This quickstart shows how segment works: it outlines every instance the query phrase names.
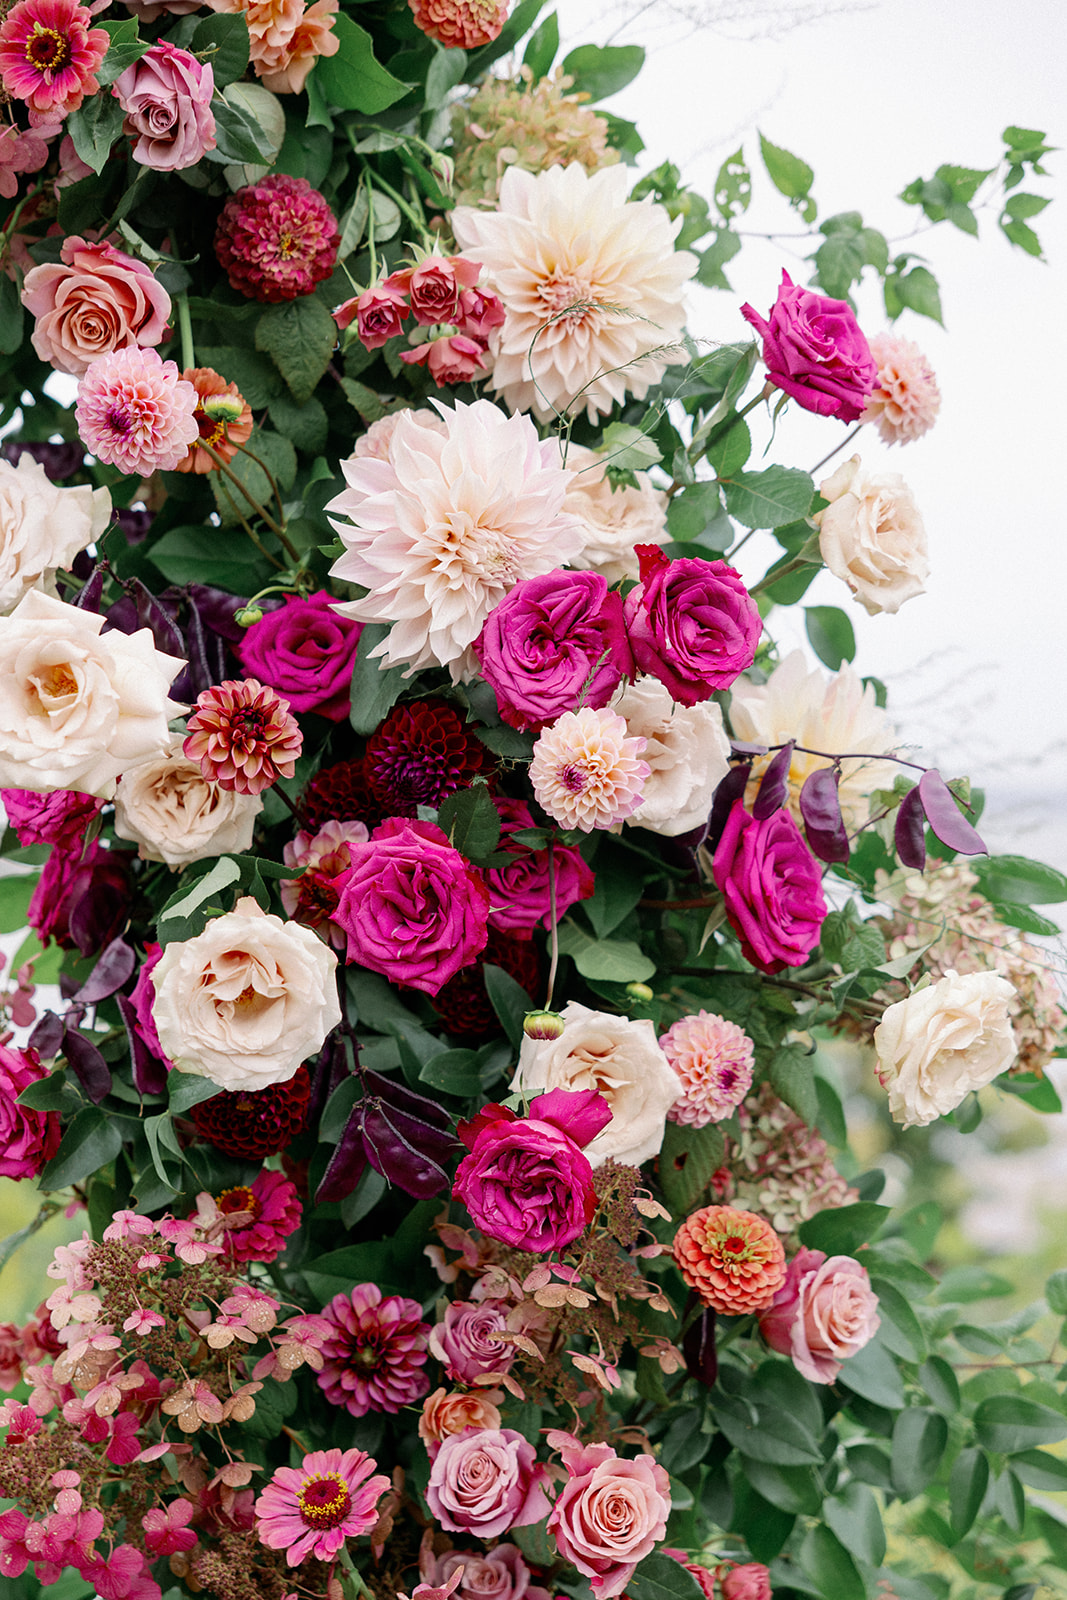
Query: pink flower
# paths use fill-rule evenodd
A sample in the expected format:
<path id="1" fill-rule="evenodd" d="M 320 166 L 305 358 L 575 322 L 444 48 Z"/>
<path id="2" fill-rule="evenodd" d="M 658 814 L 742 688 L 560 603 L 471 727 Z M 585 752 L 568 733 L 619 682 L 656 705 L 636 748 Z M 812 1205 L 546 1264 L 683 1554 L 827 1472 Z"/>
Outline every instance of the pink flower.
<path id="1" fill-rule="evenodd" d="M 861 421 L 874 423 L 881 438 L 888 446 L 918 439 L 932 427 L 940 410 L 941 397 L 936 378 L 927 359 L 916 344 L 893 334 L 878 334 L 871 341 L 870 350 L 877 367 L 876 386 L 868 397 Z"/>
<path id="2" fill-rule="evenodd" d="M 195 165 L 208 151 L 215 149 L 215 118 L 210 106 L 214 91 L 213 68 L 184 50 L 163 42 L 154 44 L 116 79 L 112 90 L 126 114 L 123 131 L 135 139 L 132 158 L 142 165 L 161 171 L 181 170 Z"/>
<path id="3" fill-rule="evenodd" d="M 473 1392 L 446 1391 L 442 1386 L 423 1400 L 422 1411 L 418 1426 L 418 1432 L 432 1460 L 442 1439 L 470 1428 L 481 1430 L 500 1428 L 502 1419 L 496 1403 L 502 1396 L 499 1390 L 480 1390 Z"/>
<path id="4" fill-rule="evenodd" d="M 386 280 L 387 287 L 407 294 L 417 323 L 424 326 L 457 322 L 460 294 L 464 288 L 473 287 L 481 271 L 480 264 L 459 256 L 445 257 L 432 253 L 411 267 L 399 269 Z"/>
<path id="5" fill-rule="evenodd" d="M 582 1445 L 570 1434 L 550 1432 L 549 1442 L 559 1447 L 569 1478 L 558 1497 L 547 1525 L 561 1555 L 587 1577 L 600 1600 L 622 1593 L 639 1563 L 664 1536 L 671 1507 L 669 1474 L 648 1453 L 624 1460 L 607 1444 Z"/>
<path id="6" fill-rule="evenodd" d="M 439 1587 L 437 1593 L 444 1593 L 444 1586 L 459 1583 L 458 1600 L 550 1600 L 547 1591 L 531 1585 L 530 1570 L 518 1547 L 512 1544 L 500 1543 L 484 1554 L 471 1551 L 449 1551 L 435 1559 L 431 1557 L 420 1562 L 422 1574 Z M 411 1598 L 418 1600 L 418 1589 Z"/>
<path id="7" fill-rule="evenodd" d="M 284 696 L 296 713 L 314 712 L 336 722 L 347 719 L 349 711 L 349 688 L 362 625 L 336 612 L 326 590 L 305 596 L 287 596 L 281 607 L 264 615 L 245 632 L 236 648 L 244 670 Z"/>
<path id="8" fill-rule="evenodd" d="M 502 30 L 508 14 L 506 0 L 408 0 L 416 25 L 424 34 L 449 48 L 476 49 L 495 40 Z"/>
<path id="9" fill-rule="evenodd" d="M 300 1225 L 302 1210 L 295 1185 L 280 1172 L 263 1169 L 250 1186 L 227 1189 L 217 1198 L 217 1208 L 223 1216 L 245 1213 L 249 1218 L 243 1225 L 230 1228 L 222 1235 L 227 1257 L 238 1264 L 254 1261 L 270 1263 L 285 1249 L 285 1241 Z"/>
<path id="10" fill-rule="evenodd" d="M 507 1429 L 466 1431 L 444 1438 L 432 1465 L 425 1499 L 431 1513 L 443 1528 L 489 1539 L 508 1530 L 540 1521 L 551 1508 L 542 1487 L 545 1470 L 536 1463 L 535 1450 L 517 1431 Z"/>
<path id="11" fill-rule="evenodd" d="M 506 1330 L 509 1305 L 504 1301 L 487 1299 L 477 1302 L 454 1301 L 448 1304 L 444 1319 L 433 1327 L 429 1337 L 429 1351 L 445 1365 L 447 1373 L 454 1381 L 473 1385 L 483 1374 L 507 1372 L 514 1360 L 515 1347 L 500 1340 L 498 1335 Z"/>
<path id="12" fill-rule="evenodd" d="M 0 132 L 0 195 L 12 200 L 18 192 L 18 173 L 39 171 L 49 159 L 48 141 L 59 131 L 61 124 L 57 122 L 23 130 L 6 123 Z"/>
<path id="13" fill-rule="evenodd" d="M 352 867 L 344 882 L 334 919 L 348 934 L 347 958 L 394 981 L 434 994 L 485 947 L 490 899 L 483 877 L 450 844 L 435 824 L 392 818 L 375 829 L 367 843 L 349 845 Z"/>
<path id="14" fill-rule="evenodd" d="M 866 340 L 847 302 L 830 299 L 793 284 L 787 272 L 783 271 L 777 299 L 766 321 L 748 303 L 741 308 L 743 317 L 763 335 L 763 359 L 769 380 L 808 410 L 846 422 L 859 421 L 867 398 L 877 384 L 877 369 Z"/>
<path id="15" fill-rule="evenodd" d="M 299 1468 L 279 1467 L 255 1503 L 256 1533 L 261 1543 L 273 1549 L 285 1549 L 287 1565 L 296 1567 L 310 1556 L 322 1561 L 333 1561 L 346 1539 L 366 1534 L 378 1522 L 377 1503 L 389 1486 L 389 1479 L 381 1473 L 370 1477 L 378 1463 L 361 1450 L 332 1448 L 307 1454 Z"/>
<path id="16" fill-rule="evenodd" d="M 647 743 L 643 736 L 629 736 L 625 719 L 610 710 L 586 707 L 577 712 L 566 712 L 542 732 L 535 744 L 529 775 L 535 797 L 547 813 L 564 827 L 587 832 L 609 828 L 633 814 L 642 801 L 642 786 L 652 770 L 640 757 Z"/>
<path id="17" fill-rule="evenodd" d="M 532 850 L 511 837 L 515 832 L 535 828 L 533 815 L 523 801 L 495 796 L 494 803 L 501 818 L 500 849 L 511 857 L 509 865 L 490 868 L 487 875 L 492 908 L 489 919 L 493 928 L 515 937 L 529 939 L 538 926 L 551 927 L 552 916 L 548 850 Z M 561 918 L 572 905 L 591 896 L 595 886 L 593 873 L 576 848 L 556 844 L 552 851 L 555 883 L 555 908 L 557 918 Z"/>
<path id="18" fill-rule="evenodd" d="M 395 1413 L 425 1396 L 430 1386 L 424 1371 L 429 1330 L 417 1302 L 400 1296 L 383 1296 L 375 1284 L 356 1285 L 349 1295 L 337 1294 L 323 1310 L 322 1318 L 332 1325 L 332 1331 L 321 1347 L 326 1358 L 317 1381 L 331 1404 L 344 1407 L 354 1416 L 361 1417 L 372 1411 Z"/>
<path id="19" fill-rule="evenodd" d="M 304 869 L 301 877 L 279 880 L 279 892 L 286 915 L 313 929 L 337 949 L 344 949 L 348 935 L 333 918 L 343 886 L 351 869 L 350 845 L 366 842 L 369 836 L 365 824 L 354 821 L 339 822 L 327 821 L 314 835 L 302 830 L 282 848 L 285 865 Z"/>
<path id="20" fill-rule="evenodd" d="M 188 736 L 182 747 L 187 758 L 198 763 L 205 778 L 223 788 L 245 794 L 258 794 L 275 783 L 279 777 L 292 778 L 302 746 L 302 734 L 287 701 L 252 677 L 242 680 L 226 680 L 202 692 L 187 723 Z"/>
<path id="21" fill-rule="evenodd" d="M 123 1330 L 127 1332 L 134 1332 L 140 1336 L 144 1336 L 150 1333 L 156 1328 L 166 1326 L 166 1320 L 162 1315 L 155 1311 L 138 1306 L 123 1322 Z"/>
<path id="22" fill-rule="evenodd" d="M 104 58 L 110 42 L 106 29 L 89 27 L 91 11 L 74 0 L 20 0 L 7 14 L 0 29 L 0 78 L 9 95 L 27 104 L 31 126 L 56 121 L 79 108 L 86 96 L 98 92 L 99 85 L 94 75 Z"/>
<path id="23" fill-rule="evenodd" d="M 759 1319 L 761 1334 L 771 1348 L 790 1357 L 800 1374 L 812 1383 L 829 1384 L 837 1378 L 843 1361 L 854 1355 L 870 1341 L 879 1326 L 878 1301 L 864 1267 L 852 1257 L 841 1255 L 827 1258 L 824 1252 L 802 1248 L 788 1265 L 785 1281 Z"/>
<path id="24" fill-rule="evenodd" d="M 190 444 L 199 437 L 194 414 L 198 402 L 194 386 L 181 378 L 176 363 L 162 360 L 154 350 L 131 345 L 94 360 L 81 379 L 75 413 L 80 436 L 93 455 L 128 475 L 145 476 L 157 470 L 173 470 L 184 457 Z"/>
<path id="25" fill-rule="evenodd" d="M 16 789 L 0 789 L 0 798 L 9 823 L 15 829 L 21 846 L 43 843 L 68 845 L 77 840 L 83 840 L 90 825 L 102 808 L 103 802 L 97 798 L 74 791 L 58 790 L 45 793 Z"/>
<path id="26" fill-rule="evenodd" d="M 789 811 L 784 808 L 759 821 L 737 800 L 732 809 L 714 855 L 713 877 L 724 897 L 728 922 L 738 935 L 745 958 L 764 973 L 773 974 L 788 966 L 801 966 L 818 943 L 827 909 L 821 886 L 821 872 Z"/>
<path id="27" fill-rule="evenodd" d="M 334 30 L 334 16 L 338 10 L 338 0 L 314 0 L 313 4 L 307 6 L 283 41 L 271 44 L 264 38 L 253 38 L 252 63 L 257 76 L 265 88 L 275 94 L 292 94 L 301 92 L 317 59 L 335 55 L 340 48 L 340 41 Z M 252 6 L 245 15 L 251 16 Z"/>
<path id="28" fill-rule="evenodd" d="M 677 1561 L 689 1571 L 698 1583 L 706 1600 L 716 1600 L 714 1576 L 710 1570 L 696 1563 L 690 1562 L 685 1551 L 665 1546 L 661 1546 L 658 1553 L 669 1557 Z"/>
<path id="29" fill-rule="evenodd" d="M 171 1070 L 172 1064 L 163 1054 L 155 1024 L 153 1013 L 155 990 L 151 975 L 163 954 L 162 947 L 154 941 L 145 946 L 146 957 L 138 972 L 137 978 L 129 996 L 129 1002 L 133 1009 L 135 1031 L 155 1058 Z"/>
<path id="30" fill-rule="evenodd" d="M 21 300 L 36 320 L 31 338 L 36 354 L 59 370 L 80 377 L 97 358 L 130 346 L 155 347 L 169 334 L 170 296 L 148 266 L 105 242 L 90 242 L 76 235 L 63 240 L 59 262 L 38 265 L 26 274 Z"/>
<path id="31" fill-rule="evenodd" d="M 51 939 L 66 949 L 79 948 L 84 955 L 93 954 L 117 935 L 127 916 L 129 903 L 128 858 L 121 852 L 108 849 L 97 839 L 83 849 L 79 843 L 53 846 L 27 908 L 27 921 L 43 940 Z"/>
<path id="32" fill-rule="evenodd" d="M 425 342 L 410 350 L 401 352 L 400 360 L 410 365 L 424 365 L 438 387 L 472 381 L 478 372 L 486 370 L 484 356 L 487 346 L 484 341 L 473 339 L 465 335 L 450 335 Z"/>
<path id="33" fill-rule="evenodd" d="M 724 1564 L 717 1570 L 724 1600 L 772 1600 L 769 1569 L 763 1564 L 751 1562 L 728 1567 Z"/>
<path id="34" fill-rule="evenodd" d="M 404 293 L 386 281 L 365 290 L 357 297 L 348 301 L 333 314 L 340 330 L 348 327 L 353 320 L 357 319 L 357 333 L 360 341 L 367 350 L 377 349 L 402 331 L 402 323 L 410 314 Z"/>
<path id="35" fill-rule="evenodd" d="M 702 1008 L 698 1013 L 681 1018 L 658 1041 L 680 1081 L 680 1096 L 667 1114 L 670 1121 L 699 1128 L 725 1119 L 743 1101 L 751 1086 L 753 1073 L 753 1043 L 739 1026 Z"/>
<path id="36" fill-rule="evenodd" d="M 150 1554 L 154 1557 L 171 1555 L 179 1551 L 192 1549 L 197 1544 L 197 1534 L 188 1525 L 192 1519 L 195 1508 L 189 1500 L 180 1497 L 170 1502 L 166 1507 L 149 1509 L 142 1517 L 142 1526 L 145 1531 L 145 1543 Z"/>
<path id="37" fill-rule="evenodd" d="M 657 545 L 637 545 L 641 582 L 627 595 L 623 610 L 637 668 L 658 678 L 668 689 L 673 699 L 688 707 L 708 699 L 715 690 L 727 688 L 753 663 L 763 626 L 758 609 L 734 568 L 722 561 L 687 558 L 670 561 Z"/>
<path id="38" fill-rule="evenodd" d="M 93 1585 L 99 1600 L 158 1600 L 161 1590 L 148 1573 L 145 1556 L 132 1545 L 122 1544 L 113 1548 L 107 1556 L 97 1552 L 87 1561 L 79 1565 L 80 1574 Z"/>
<path id="39" fill-rule="evenodd" d="M 220 215 L 215 238 L 215 253 L 233 288 L 250 298 L 270 303 L 291 300 L 313 292 L 315 285 L 332 274 L 340 234 L 334 216 L 323 196 L 304 179 L 275 173 L 237 191 L 225 204 Z"/>
<path id="40" fill-rule="evenodd" d="M 30 1084 L 48 1078 L 48 1073 L 32 1049 L 17 1049 L 0 1045 L 0 1176 L 16 1180 L 36 1177 L 58 1149 L 61 1133 L 58 1112 L 41 1111 L 17 1104 L 18 1097 Z"/>
<path id="41" fill-rule="evenodd" d="M 473 286 L 462 290 L 459 299 L 457 321 L 460 333 L 475 338 L 487 340 L 492 330 L 502 326 L 506 319 L 506 312 L 502 301 L 495 293 Z"/>

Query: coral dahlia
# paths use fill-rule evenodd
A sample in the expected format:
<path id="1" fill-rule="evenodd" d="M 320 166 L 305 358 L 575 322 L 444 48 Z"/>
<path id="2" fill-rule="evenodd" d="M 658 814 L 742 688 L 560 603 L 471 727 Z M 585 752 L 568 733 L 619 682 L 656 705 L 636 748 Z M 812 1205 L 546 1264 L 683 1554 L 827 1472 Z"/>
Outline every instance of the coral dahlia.
<path id="1" fill-rule="evenodd" d="M 187 725 L 188 735 L 183 746 L 186 757 L 199 764 L 204 777 L 224 789 L 256 795 L 282 777 L 292 778 L 302 746 L 302 733 L 290 712 L 288 702 L 253 678 L 243 680 L 227 680 L 202 692 Z"/>
<path id="2" fill-rule="evenodd" d="M 343 1452 L 337 1447 L 307 1454 L 299 1468 L 280 1467 L 255 1502 L 256 1533 L 261 1543 L 273 1549 L 285 1549 L 287 1565 L 298 1566 L 310 1556 L 322 1561 L 333 1561 L 346 1539 L 367 1533 L 378 1521 L 377 1503 L 391 1482 L 383 1473 L 371 1477 L 378 1463 L 361 1450 L 351 1449 Z"/>
<path id="3" fill-rule="evenodd" d="M 330 1404 L 345 1408 L 354 1416 L 363 1416 L 372 1411 L 395 1413 L 423 1397 L 430 1388 L 423 1369 L 428 1358 L 429 1325 L 423 1321 L 419 1303 L 401 1296 L 384 1296 L 375 1284 L 356 1285 L 350 1294 L 337 1294 L 323 1310 L 322 1317 L 332 1324 L 333 1331 L 321 1346 L 326 1359 L 317 1380 Z"/>
<path id="4" fill-rule="evenodd" d="M 0 79 L 9 96 L 26 103 L 31 125 L 54 123 L 80 107 L 86 95 L 94 94 L 100 87 L 94 75 L 106 54 L 110 41 L 105 28 L 90 28 L 91 11 L 74 0 L 21 0 L 9 11 L 0 28 Z"/>
<path id="5" fill-rule="evenodd" d="M 725 1315 L 739 1315 L 764 1309 L 770 1304 L 786 1277 L 784 1246 L 769 1224 L 756 1214 L 721 1206 L 709 1206 L 697 1211 L 683 1223 L 674 1239 L 673 1254 L 685 1282 L 707 1306 Z"/>
<path id="6" fill-rule="evenodd" d="M 422 33 L 450 48 L 476 49 L 495 40 L 501 32 L 508 15 L 506 0 L 408 0 L 416 25 Z"/>
<path id="7" fill-rule="evenodd" d="M 311 293 L 317 283 L 330 276 L 335 265 L 339 232 L 336 220 L 324 197 L 304 179 L 276 173 L 237 191 L 226 203 L 219 218 L 215 241 L 216 255 L 234 289 L 248 297 L 270 303 L 291 300 Z"/>
<path id="8" fill-rule="evenodd" d="M 75 414 L 79 433 L 88 450 L 100 460 L 118 467 L 123 474 L 144 477 L 154 471 L 175 469 L 199 434 L 194 415 L 198 399 L 193 385 L 180 377 L 176 363 L 163 360 L 154 349 L 130 345 L 94 360 L 80 379 Z"/>

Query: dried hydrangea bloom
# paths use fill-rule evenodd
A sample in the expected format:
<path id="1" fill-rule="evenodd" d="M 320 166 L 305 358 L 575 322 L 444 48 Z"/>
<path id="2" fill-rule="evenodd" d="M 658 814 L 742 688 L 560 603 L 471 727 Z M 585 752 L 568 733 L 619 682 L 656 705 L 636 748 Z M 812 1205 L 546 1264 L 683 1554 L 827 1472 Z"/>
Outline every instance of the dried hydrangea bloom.
<path id="1" fill-rule="evenodd" d="M 643 783 L 651 769 L 640 757 L 646 742 L 642 736 L 629 737 L 626 721 L 612 710 L 584 707 L 577 713 L 567 712 L 542 732 L 535 744 L 529 775 L 536 801 L 562 826 L 587 832 L 609 828 L 631 815 L 641 803 Z"/>
<path id="2" fill-rule="evenodd" d="M 936 378 L 926 357 L 915 343 L 886 332 L 871 339 L 870 348 L 878 369 L 877 386 L 867 400 L 861 421 L 874 423 L 885 444 L 894 445 L 918 439 L 932 427 L 940 410 L 941 397 Z"/>
<path id="3" fill-rule="evenodd" d="M 473 97 L 460 103 L 453 113 L 453 128 L 455 169 L 454 184 L 458 205 L 495 205 L 502 173 L 512 164 L 533 172 L 578 161 L 589 173 L 619 162 L 619 152 L 607 144 L 607 120 L 585 104 L 587 93 L 567 93 L 574 82 L 558 69 L 534 84 L 531 70 L 523 65 L 516 80 L 487 77 Z"/>
<path id="4" fill-rule="evenodd" d="M 183 746 L 186 757 L 199 764 L 203 775 L 223 788 L 246 794 L 258 794 L 282 777 L 292 778 L 302 746 L 302 735 L 287 701 L 253 678 L 226 681 L 202 692 L 187 725 L 188 733 Z"/>
<path id="5" fill-rule="evenodd" d="M 765 1084 L 738 1107 L 739 1138 L 729 1138 L 723 1165 L 713 1177 L 713 1192 L 718 1200 L 764 1215 L 789 1249 L 795 1246 L 799 1225 L 821 1211 L 855 1202 L 859 1196 L 833 1164 L 826 1142 Z"/>
<path id="6" fill-rule="evenodd" d="M 725 1315 L 738 1315 L 768 1307 L 784 1281 L 786 1272 L 784 1246 L 768 1222 L 756 1214 L 722 1206 L 708 1206 L 697 1211 L 684 1222 L 674 1238 L 673 1254 L 685 1282 L 707 1306 Z"/>

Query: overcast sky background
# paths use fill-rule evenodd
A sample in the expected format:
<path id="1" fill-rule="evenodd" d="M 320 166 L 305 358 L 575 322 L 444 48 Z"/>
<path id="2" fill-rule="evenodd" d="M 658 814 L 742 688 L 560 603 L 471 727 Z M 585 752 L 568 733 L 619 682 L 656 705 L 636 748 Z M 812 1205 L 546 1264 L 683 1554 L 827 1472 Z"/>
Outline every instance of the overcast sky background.
<path id="1" fill-rule="evenodd" d="M 907 311 L 896 326 L 931 358 L 943 395 L 941 418 L 924 440 L 890 451 L 869 428 L 851 446 L 871 469 L 899 471 L 912 488 L 927 524 L 933 572 L 926 593 L 892 616 L 869 618 L 830 574 L 822 573 L 807 595 L 810 603 L 843 605 L 857 629 L 857 670 L 885 678 L 901 735 L 953 775 L 967 772 L 988 791 L 984 831 L 991 848 L 1035 855 L 1067 870 L 1067 515 L 1064 504 L 1067 209 L 1064 156 L 1052 155 L 1049 178 L 1021 186 L 1054 198 L 1035 224 L 1048 261 L 1038 262 L 1006 243 L 991 211 L 982 214 L 979 242 L 945 224 L 913 242 L 941 282 L 946 329 Z M 1067 9 L 1060 0 L 1030 0 L 1009 8 L 999 0 L 861 0 L 836 6 L 751 0 L 560 0 L 564 52 L 578 43 L 640 43 L 649 51 L 645 70 L 606 107 L 637 122 L 646 144 L 642 168 L 673 159 L 690 185 L 709 197 L 720 162 L 743 142 L 754 173 L 754 198 L 743 227 L 795 231 L 800 225 L 759 165 L 757 129 L 813 166 L 820 217 L 855 208 L 892 240 L 912 231 L 921 214 L 895 198 L 907 183 L 943 164 L 994 167 L 1009 123 L 1045 130 L 1052 145 L 1067 145 Z M 749 332 L 737 309 L 746 298 L 764 313 L 773 301 L 783 265 L 802 283 L 809 278 L 806 241 L 750 242 L 727 271 L 737 294 L 696 290 L 690 328 L 700 337 L 729 342 Z M 844 426 L 789 408 L 769 459 L 810 469 L 844 435 Z M 861 323 L 870 335 L 887 326 L 880 292 L 870 273 L 857 295 Z M 749 578 L 763 571 L 773 545 L 748 546 L 741 563 Z M 803 627 L 783 629 L 784 612 L 771 621 L 783 643 L 803 643 Z"/>

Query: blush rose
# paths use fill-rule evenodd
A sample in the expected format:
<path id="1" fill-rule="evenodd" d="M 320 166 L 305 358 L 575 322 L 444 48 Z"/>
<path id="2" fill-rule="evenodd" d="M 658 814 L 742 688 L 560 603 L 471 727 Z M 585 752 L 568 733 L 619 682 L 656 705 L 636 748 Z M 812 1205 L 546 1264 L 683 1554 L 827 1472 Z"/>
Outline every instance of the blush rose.
<path id="1" fill-rule="evenodd" d="M 960 974 L 950 970 L 937 982 L 888 1007 L 873 1035 L 877 1057 L 876 1074 L 889 1095 L 889 1108 L 894 1120 L 906 1127 L 926 1125 L 957 1107 L 969 1092 L 982 1088 L 1012 1064 L 1017 1052 L 1009 1008 L 1017 995 L 1013 985 L 995 972 L 982 971 Z"/>
<path id="2" fill-rule="evenodd" d="M 760 1332 L 768 1345 L 777 1352 L 789 1356 L 802 1376 L 814 1383 L 829 1384 L 837 1378 L 843 1361 L 858 1353 L 870 1340 L 879 1327 L 878 1302 L 864 1266 L 845 1254 L 828 1258 L 824 1252 L 802 1248 L 788 1265 L 785 1279 L 768 1309 L 759 1315 Z"/>
<path id="3" fill-rule="evenodd" d="M 103 242 L 92 243 L 72 235 L 63 241 L 59 262 L 39 265 L 26 274 L 21 301 L 37 320 L 30 339 L 38 356 L 62 372 L 81 377 L 96 358 L 131 345 L 154 347 L 166 337 L 171 306 L 170 296 L 146 265 Z"/>
<path id="4" fill-rule="evenodd" d="M 669 1474 L 648 1453 L 629 1460 L 621 1457 L 606 1443 L 583 1445 L 570 1434 L 549 1433 L 549 1443 L 559 1446 L 568 1478 L 557 1499 L 547 1525 L 560 1554 L 588 1578 L 599 1600 L 622 1594 L 639 1563 L 664 1536 L 671 1507 Z"/>
<path id="5" fill-rule="evenodd" d="M 269 613 L 247 630 L 236 649 L 245 671 L 284 695 L 295 713 L 314 712 L 335 722 L 346 719 L 349 711 L 349 689 L 362 625 L 334 611 L 330 594 L 320 591 L 304 597 L 289 596 L 281 607 Z"/>
<path id="6" fill-rule="evenodd" d="M 551 1510 L 542 1485 L 545 1470 L 536 1463 L 534 1448 L 517 1431 L 506 1429 L 466 1431 L 444 1438 L 432 1465 L 426 1495 L 427 1506 L 442 1528 L 489 1539 L 510 1529 L 538 1522 Z"/>
<path id="7" fill-rule="evenodd" d="M 812 518 L 819 526 L 819 550 L 830 572 L 843 581 L 869 614 L 895 614 L 904 602 L 923 593 L 929 570 L 927 538 L 924 524 L 910 489 L 898 473 L 869 474 L 863 470 L 857 454 L 820 484 L 820 493 L 830 504 Z"/>
<path id="8" fill-rule="evenodd" d="M 725 1564 L 717 1570 L 724 1600 L 772 1600 L 769 1568 L 760 1563 L 751 1562 L 731 1566 L 727 1569 Z"/>
<path id="9" fill-rule="evenodd" d="M 141 860 L 162 862 L 174 870 L 211 855 L 242 853 L 251 849 L 255 821 L 264 806 L 260 796 L 225 790 L 202 775 L 199 765 L 183 755 L 183 735 L 175 734 L 167 752 L 126 770 L 115 797 L 115 833 L 118 838 L 136 843 Z"/>
<path id="10" fill-rule="evenodd" d="M 783 808 L 761 821 L 745 810 L 741 798 L 733 806 L 713 858 L 713 877 L 724 897 L 727 919 L 740 938 L 743 954 L 751 964 L 770 976 L 788 966 L 800 966 L 818 943 L 827 908 L 822 890 L 820 870 L 789 811 Z"/>
<path id="11" fill-rule="evenodd" d="M 725 562 L 686 557 L 671 562 L 657 545 L 637 546 L 642 581 L 625 597 L 624 616 L 637 669 L 661 680 L 674 700 L 688 707 L 708 699 L 715 690 L 728 688 L 754 660 L 763 625 L 758 609 L 736 571 Z"/>
<path id="12" fill-rule="evenodd" d="M 111 517 L 111 501 L 108 491 L 87 486 L 57 487 L 30 454 L 23 453 L 17 466 L 0 460 L 0 612 L 9 612 L 29 589 L 50 583 L 59 568 L 68 569 L 76 556 L 104 532 Z"/>
<path id="13" fill-rule="evenodd" d="M 160 171 L 179 171 L 195 165 L 206 153 L 216 148 L 215 119 L 211 106 L 214 90 L 213 69 L 185 50 L 163 42 L 151 45 L 141 58 L 123 71 L 114 82 L 113 91 L 125 114 L 123 131 L 135 140 L 131 154 L 138 164 Z"/>
<path id="14" fill-rule="evenodd" d="M 501 1341 L 499 1335 L 506 1329 L 509 1304 L 503 1301 L 487 1299 L 478 1302 L 453 1301 L 449 1303 L 443 1321 L 435 1325 L 429 1336 L 429 1351 L 442 1362 L 452 1380 L 468 1384 L 476 1383 L 484 1374 L 507 1372 L 514 1358 L 515 1347 Z"/>
<path id="15" fill-rule="evenodd" d="M 868 343 L 847 303 L 825 297 L 794 284 L 784 270 L 776 301 L 766 321 L 748 303 L 741 308 L 743 317 L 763 336 L 763 358 L 770 381 L 810 412 L 848 422 L 859 421 L 869 396 L 877 386 L 878 370 Z"/>

